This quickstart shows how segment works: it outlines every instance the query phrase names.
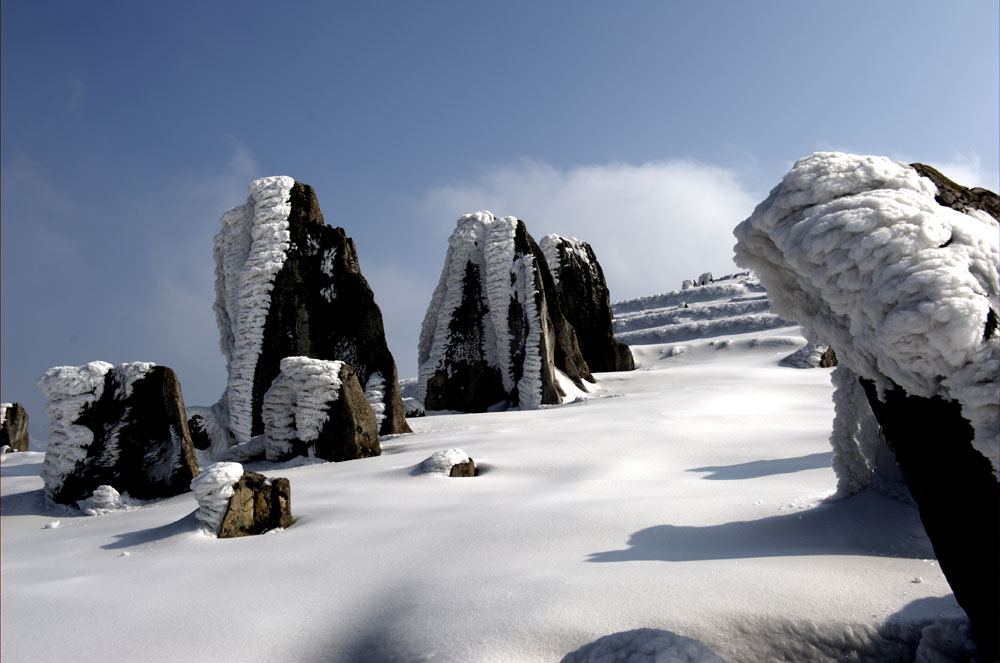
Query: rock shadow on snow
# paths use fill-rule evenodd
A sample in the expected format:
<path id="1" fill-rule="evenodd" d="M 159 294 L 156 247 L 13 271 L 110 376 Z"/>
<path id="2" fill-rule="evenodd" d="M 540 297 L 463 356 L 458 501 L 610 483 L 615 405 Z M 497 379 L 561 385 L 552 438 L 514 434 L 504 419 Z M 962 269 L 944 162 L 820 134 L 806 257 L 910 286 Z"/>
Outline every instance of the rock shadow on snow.
<path id="1" fill-rule="evenodd" d="M 811 555 L 861 555 L 921 559 L 931 559 L 935 557 L 914 506 L 868 491 L 848 499 L 778 516 L 699 527 L 695 526 L 661 525 L 644 529 L 631 535 L 626 549 L 592 553 L 587 559 L 591 562 L 662 561 L 672 562 Z"/>
<path id="2" fill-rule="evenodd" d="M 688 469 L 687 472 L 706 472 L 710 474 L 701 478 L 708 480 L 740 480 L 751 479 L 780 474 L 787 474 L 807 470 L 829 468 L 832 460 L 832 452 L 820 452 L 799 457 L 754 461 L 724 466 L 710 466 Z"/>
<path id="3" fill-rule="evenodd" d="M 129 548 L 163 540 L 184 534 L 197 532 L 200 528 L 200 522 L 196 519 L 195 511 L 178 520 L 164 525 L 114 535 L 117 541 L 103 545 L 102 549 L 113 550 Z"/>

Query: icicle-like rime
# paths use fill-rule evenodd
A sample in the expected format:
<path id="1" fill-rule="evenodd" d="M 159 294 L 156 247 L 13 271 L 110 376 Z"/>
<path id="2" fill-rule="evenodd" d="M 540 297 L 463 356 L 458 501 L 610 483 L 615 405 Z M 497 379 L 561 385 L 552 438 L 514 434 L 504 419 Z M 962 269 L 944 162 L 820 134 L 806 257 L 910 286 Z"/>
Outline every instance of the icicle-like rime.
<path id="1" fill-rule="evenodd" d="M 215 238 L 216 274 L 216 312 L 221 336 L 220 344 L 227 361 L 228 380 L 229 429 L 238 442 L 247 442 L 252 435 L 253 415 L 252 408 L 254 375 L 263 340 L 263 331 L 269 308 L 274 278 L 284 264 L 289 244 L 288 218 L 291 211 L 290 194 L 295 181 L 289 177 L 280 176 L 259 179 L 250 184 L 251 194 L 246 204 L 231 210 L 222 217 L 223 228 Z"/>
<path id="2" fill-rule="evenodd" d="M 212 535 L 216 535 L 220 528 L 234 490 L 235 484 L 240 480 L 244 471 L 241 464 L 230 462 L 220 462 L 206 467 L 191 483 L 191 488 L 198 503 L 196 517 Z"/>
<path id="3" fill-rule="evenodd" d="M 300 357 L 288 357 L 280 361 L 280 373 L 264 396 L 262 415 L 266 433 L 265 452 L 269 460 L 283 460 L 305 449 L 296 449 L 296 442 L 307 445 L 316 441 L 329 416 L 327 412 L 329 403 L 338 400 L 341 388 L 340 371 L 344 364 L 340 361 L 329 361 Z"/>
<path id="4" fill-rule="evenodd" d="M 838 479 L 837 491 L 832 499 L 837 500 L 859 493 L 870 485 L 877 466 L 879 443 L 879 427 L 857 375 L 844 365 L 840 365 L 831 374 L 834 390 L 835 417 L 830 441 L 834 452 L 832 464 Z"/>

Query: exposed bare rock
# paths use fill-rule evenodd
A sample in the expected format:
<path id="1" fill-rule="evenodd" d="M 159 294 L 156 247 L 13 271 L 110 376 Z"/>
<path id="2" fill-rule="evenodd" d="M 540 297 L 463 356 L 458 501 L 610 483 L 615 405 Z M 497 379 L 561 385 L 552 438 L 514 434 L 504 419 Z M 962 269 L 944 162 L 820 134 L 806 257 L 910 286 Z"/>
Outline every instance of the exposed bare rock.
<path id="1" fill-rule="evenodd" d="M 11 451 L 29 451 L 28 415 L 23 406 L 16 402 L 0 404 L 0 442 L 0 446 L 8 445 Z"/>

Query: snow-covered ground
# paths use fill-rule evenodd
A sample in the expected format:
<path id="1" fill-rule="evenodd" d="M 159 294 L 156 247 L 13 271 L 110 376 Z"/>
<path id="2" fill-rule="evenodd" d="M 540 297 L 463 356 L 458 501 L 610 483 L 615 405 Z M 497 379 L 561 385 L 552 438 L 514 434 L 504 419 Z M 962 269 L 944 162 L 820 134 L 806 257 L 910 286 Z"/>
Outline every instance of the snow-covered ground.
<path id="1" fill-rule="evenodd" d="M 753 332 L 753 311 L 724 336 L 632 347 L 639 370 L 604 374 L 584 401 L 530 411 L 443 415 L 408 420 L 415 434 L 383 438 L 380 458 L 293 467 L 254 463 L 247 468 L 291 479 L 294 527 L 262 536 L 218 541 L 200 531 L 193 493 L 91 517 L 46 509 L 39 475 L 43 453 L 7 455 L 2 466 L 2 595 L 0 657 L 5 661 L 355 661 L 554 662 L 603 636 L 636 629 L 660 629 L 700 641 L 727 661 L 912 661 L 920 630 L 940 615 L 960 615 L 913 507 L 869 491 L 834 504 L 822 501 L 836 489 L 829 438 L 833 416 L 829 370 L 779 367 L 781 359 L 805 343 L 796 326 Z M 463 449 L 481 468 L 476 478 L 449 478 L 423 472 L 420 463 L 437 451 Z M 647 643 L 673 641 L 670 637 L 637 630 Z M 701 288 L 684 291 L 691 308 Z"/>

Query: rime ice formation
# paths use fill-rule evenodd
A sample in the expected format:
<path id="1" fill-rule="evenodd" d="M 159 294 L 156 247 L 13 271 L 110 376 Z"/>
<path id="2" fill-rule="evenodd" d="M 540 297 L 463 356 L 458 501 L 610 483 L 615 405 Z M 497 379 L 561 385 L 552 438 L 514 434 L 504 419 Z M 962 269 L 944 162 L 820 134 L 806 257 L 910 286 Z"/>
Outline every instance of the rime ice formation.
<path id="1" fill-rule="evenodd" d="M 542 238 L 539 244 L 553 277 L 563 312 L 575 331 L 581 352 L 590 370 L 594 372 L 634 370 L 635 363 L 628 346 L 615 339 L 609 293 L 603 271 L 592 248 L 587 242 L 574 238 L 551 234 Z"/>
<path id="2" fill-rule="evenodd" d="M 378 439 L 377 417 L 359 384 L 354 369 L 344 362 L 320 360 L 304 357 L 286 357 L 280 361 L 280 373 L 264 396 L 263 405 L 264 433 L 264 451 L 268 460 L 277 461 L 300 455 L 314 456 L 328 460 L 338 461 L 379 455 L 381 451 Z"/>
<path id="3" fill-rule="evenodd" d="M 834 346 L 838 359 L 885 391 L 893 382 L 913 395 L 957 400 L 976 431 L 974 446 L 997 467 L 1000 406 L 997 395 L 1000 342 L 995 330 L 1000 294 L 1000 253 L 997 221 L 987 214 L 968 215 L 940 205 L 935 199 L 938 187 L 912 167 L 883 158 L 819 152 L 798 162 L 779 185 L 737 229 L 736 263 L 754 270 L 766 288 L 776 314 L 799 321 L 815 338 Z"/>
<path id="4" fill-rule="evenodd" d="M 244 472 L 242 465 L 238 463 L 228 462 L 219 462 L 206 467 L 190 484 L 190 488 L 194 494 L 198 504 L 196 517 L 213 535 L 218 533 L 232 497 L 236 483 L 242 476 Z"/>
<path id="5" fill-rule="evenodd" d="M 326 226 L 313 189 L 288 177 L 270 177 L 252 182 L 247 203 L 226 213 L 215 241 L 216 281 L 216 311 L 222 350 L 227 359 L 228 383 L 219 407 L 198 409 L 196 427 L 200 446 L 210 446 L 213 450 L 234 443 L 244 443 L 263 432 L 262 405 L 264 396 L 279 373 L 281 360 L 291 355 L 351 363 L 363 385 L 376 373 L 384 380 L 382 434 L 409 432 L 399 391 L 396 365 L 385 341 L 381 313 L 360 268 L 356 248 L 343 229 Z"/>
<path id="6" fill-rule="evenodd" d="M 941 568 L 970 621 L 984 660 L 992 660 L 1000 649 L 996 626 L 1000 621 L 1000 531 L 1000 486 L 996 478 L 1000 445 L 1000 345 L 996 321 L 1000 303 L 1000 198 L 990 191 L 965 189 L 927 166 L 896 163 L 886 158 L 821 152 L 799 161 L 736 231 L 736 262 L 758 274 L 778 315 L 799 321 L 812 340 L 831 344 L 840 363 L 835 375 L 836 422 L 832 439 L 841 495 L 859 490 L 871 474 L 873 455 L 869 421 L 866 425 L 859 386 L 917 506 Z"/>
<path id="7" fill-rule="evenodd" d="M 558 367 L 578 382 L 593 379 L 579 350 L 575 332 L 562 313 L 554 283 L 541 250 L 528 233 L 524 223 L 512 217 L 497 219 L 487 211 L 461 217 L 449 241 L 445 265 L 422 324 L 419 346 L 418 398 L 430 409 L 481 411 L 504 400 L 525 410 L 561 401 L 562 396 L 554 376 Z"/>
<path id="8" fill-rule="evenodd" d="M 42 472 L 46 495 L 52 501 L 69 504 L 88 498 L 99 486 L 107 485 L 141 500 L 183 493 L 192 478 L 198 473 L 179 384 L 172 369 L 144 362 L 135 362 L 114 367 L 102 361 L 77 367 L 63 366 L 50 369 L 38 381 L 38 386 L 49 399 L 46 409 L 51 421 L 51 434 Z"/>

